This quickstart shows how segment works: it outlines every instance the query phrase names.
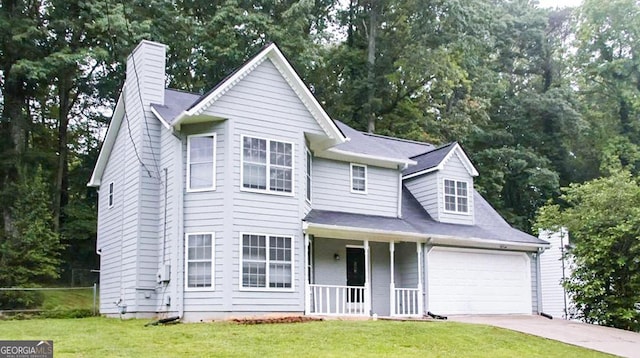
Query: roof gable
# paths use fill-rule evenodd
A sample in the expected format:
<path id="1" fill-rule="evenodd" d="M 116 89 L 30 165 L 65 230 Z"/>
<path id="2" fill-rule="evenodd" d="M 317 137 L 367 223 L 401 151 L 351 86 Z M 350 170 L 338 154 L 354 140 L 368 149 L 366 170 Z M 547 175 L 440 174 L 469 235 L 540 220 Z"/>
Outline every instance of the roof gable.
<path id="1" fill-rule="evenodd" d="M 456 142 L 452 142 L 425 153 L 410 158 L 417 162 L 417 165 L 408 168 L 403 171 L 403 179 L 408 179 L 435 171 L 444 169 L 445 164 L 453 157 L 457 156 L 467 171 L 471 176 L 479 176 L 477 171 L 460 145 Z"/>
<path id="2" fill-rule="evenodd" d="M 179 128 L 182 123 L 188 120 L 188 118 L 200 115 L 221 97 L 255 69 L 263 62 L 268 59 L 270 60 L 282 75 L 322 129 L 335 145 L 342 143 L 348 140 L 321 106 L 279 49 L 276 44 L 270 44 L 259 53 L 231 74 L 206 94 L 192 104 L 190 108 L 185 110 L 176 117 L 172 124 L 173 127 Z"/>
<path id="3" fill-rule="evenodd" d="M 90 187 L 99 187 L 101 183 L 101 179 L 111 152 L 116 141 L 119 130 L 124 117 L 124 91 L 127 88 L 123 88 L 123 90 L 120 94 L 110 122 L 107 131 L 106 135 L 99 153 L 99 155 L 90 180 L 87 185 Z"/>

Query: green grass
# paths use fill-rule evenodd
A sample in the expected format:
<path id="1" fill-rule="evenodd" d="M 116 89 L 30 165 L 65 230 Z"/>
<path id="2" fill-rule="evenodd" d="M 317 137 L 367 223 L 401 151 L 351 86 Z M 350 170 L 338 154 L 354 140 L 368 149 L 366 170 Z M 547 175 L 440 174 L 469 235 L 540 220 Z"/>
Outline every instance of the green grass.
<path id="1" fill-rule="evenodd" d="M 47 310 L 60 310 L 83 309 L 92 309 L 93 305 L 93 289 L 89 288 L 88 289 L 60 290 L 55 290 L 41 291 L 44 297 L 44 300 L 41 306 L 42 309 Z"/>
<path id="2" fill-rule="evenodd" d="M 23 321 L 0 321 L 0 340 L 53 339 L 55 357 L 209 357 L 213 356 L 234 357 L 356 357 L 370 356 L 401 357 L 421 356 L 448 357 L 603 357 L 607 355 L 554 341 L 493 327 L 449 322 L 346 321 L 329 321 L 287 324 L 255 325 L 243 325 L 227 322 L 183 324 L 143 327 L 147 321 L 110 319 L 96 317 L 79 319 L 39 319 Z"/>

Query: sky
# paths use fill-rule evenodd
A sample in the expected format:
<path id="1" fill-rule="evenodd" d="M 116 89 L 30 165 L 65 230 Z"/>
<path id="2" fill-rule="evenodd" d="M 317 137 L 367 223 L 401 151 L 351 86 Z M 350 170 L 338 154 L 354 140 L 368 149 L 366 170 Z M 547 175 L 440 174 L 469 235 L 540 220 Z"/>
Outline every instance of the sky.
<path id="1" fill-rule="evenodd" d="M 580 5 L 582 2 L 582 0 L 539 0 L 539 3 L 541 7 L 549 7 L 553 8 L 558 7 L 574 7 Z"/>

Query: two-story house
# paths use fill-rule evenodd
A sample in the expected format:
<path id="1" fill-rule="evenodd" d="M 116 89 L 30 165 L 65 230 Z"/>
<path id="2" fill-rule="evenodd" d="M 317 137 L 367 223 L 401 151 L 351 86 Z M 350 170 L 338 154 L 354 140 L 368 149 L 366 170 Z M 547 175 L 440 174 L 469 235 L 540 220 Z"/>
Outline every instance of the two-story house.
<path id="1" fill-rule="evenodd" d="M 478 173 L 458 143 L 435 147 L 429 144 L 359 132 L 329 117 L 274 43 L 268 46 L 203 96 L 165 88 L 165 45 L 144 40 L 128 58 L 125 82 L 89 185 L 99 188 L 97 253 L 101 256 L 100 279 L 100 313 L 130 317 L 176 315 L 187 321 L 265 314 L 420 316 L 429 311 L 439 314 L 508 313 L 530 314 L 539 311 L 539 254 L 548 243 L 511 227 L 474 189 L 474 178 Z"/>

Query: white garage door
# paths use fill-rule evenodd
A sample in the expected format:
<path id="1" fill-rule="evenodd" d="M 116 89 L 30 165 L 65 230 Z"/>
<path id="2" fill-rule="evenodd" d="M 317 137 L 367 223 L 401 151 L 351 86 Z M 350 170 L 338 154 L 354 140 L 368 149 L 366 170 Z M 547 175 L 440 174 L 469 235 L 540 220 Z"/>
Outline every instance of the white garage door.
<path id="1" fill-rule="evenodd" d="M 434 247 L 428 255 L 428 309 L 435 314 L 531 314 L 532 310 L 531 293 L 531 271 L 530 260 L 526 253 L 483 250 L 443 248 Z"/>

